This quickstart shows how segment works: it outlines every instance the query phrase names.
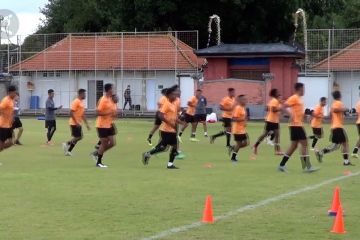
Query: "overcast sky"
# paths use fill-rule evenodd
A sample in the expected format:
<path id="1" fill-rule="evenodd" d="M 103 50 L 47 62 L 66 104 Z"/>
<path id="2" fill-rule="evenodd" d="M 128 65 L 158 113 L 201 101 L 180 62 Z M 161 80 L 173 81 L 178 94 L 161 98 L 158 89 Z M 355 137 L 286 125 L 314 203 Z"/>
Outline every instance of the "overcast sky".
<path id="1" fill-rule="evenodd" d="M 48 0 L 0 0 L 0 9 L 7 9 L 12 11 L 16 14 L 19 19 L 19 30 L 17 34 L 23 36 L 20 38 L 24 39 L 28 35 L 33 33 L 36 31 L 37 27 L 41 22 L 40 18 L 44 18 L 42 14 L 40 14 L 40 8 L 44 7 Z M 16 37 L 11 39 L 12 42 L 16 42 Z"/>

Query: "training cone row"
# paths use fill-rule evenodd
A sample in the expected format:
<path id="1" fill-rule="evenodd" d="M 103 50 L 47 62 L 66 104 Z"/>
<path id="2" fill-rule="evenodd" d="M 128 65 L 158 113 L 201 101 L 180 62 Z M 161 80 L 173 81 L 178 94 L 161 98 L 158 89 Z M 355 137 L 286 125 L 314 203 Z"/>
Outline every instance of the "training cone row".
<path id="1" fill-rule="evenodd" d="M 214 221 L 213 211 L 212 206 L 212 198 L 209 194 L 206 199 L 203 215 L 202 222 L 207 223 L 213 223 Z"/>

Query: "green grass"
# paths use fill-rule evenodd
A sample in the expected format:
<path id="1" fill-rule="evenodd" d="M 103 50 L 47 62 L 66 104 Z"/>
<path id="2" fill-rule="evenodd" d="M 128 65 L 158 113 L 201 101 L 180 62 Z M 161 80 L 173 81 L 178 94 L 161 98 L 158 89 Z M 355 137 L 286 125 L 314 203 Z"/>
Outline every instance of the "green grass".
<path id="1" fill-rule="evenodd" d="M 64 239 L 141 239 L 171 228 L 192 223 L 201 219 L 206 194 L 212 194 L 214 211 L 217 216 L 246 205 L 255 203 L 270 197 L 319 183 L 325 180 L 344 175 L 341 153 L 337 152 L 326 156 L 319 172 L 312 174 L 303 174 L 297 152 L 288 162 L 289 174 L 280 173 L 276 171 L 280 158 L 273 155 L 273 148 L 262 143 L 257 160 L 250 160 L 250 147 L 239 152 L 239 164 L 231 164 L 224 148 L 225 139 L 219 139 L 214 145 L 210 145 L 199 128 L 200 143 L 188 142 L 189 129 L 184 135 L 184 143 L 181 147 L 187 157 L 175 163 L 181 169 L 176 171 L 165 169 L 169 153 L 161 154 L 152 158 L 150 164 L 145 168 L 141 163 L 141 153 L 149 148 L 145 141 L 148 132 L 152 125 L 152 121 L 128 120 L 118 120 L 117 146 L 105 155 L 104 162 L 109 165 L 108 169 L 95 168 L 89 154 L 97 140 L 95 129 L 85 133 L 85 138 L 76 146 L 73 157 L 64 157 L 60 144 L 70 137 L 66 119 L 58 119 L 58 130 L 55 135 L 56 147 L 41 147 L 45 140 L 45 130 L 42 121 L 23 119 L 25 130 L 23 140 L 24 146 L 14 147 L 0 154 L 0 239 L 45 239 L 57 240 Z M 356 176 L 341 181 L 245 212 L 215 223 L 163 238 L 166 239 L 341 239 L 360 239 L 360 228 L 356 228 L 360 219 L 359 191 L 360 177 Z M 345 223 L 348 234 L 341 236 L 328 233 L 334 220 L 326 215 L 331 203 L 332 192 L 335 185 L 340 185 L 343 207 L 346 212 Z M 248 129 L 252 144 L 263 129 L 263 123 L 249 123 Z M 347 128 L 352 147 L 357 137 L 356 127 L 350 124 Z M 286 149 L 289 137 L 287 127 L 282 124 L 282 148 Z M 220 124 L 211 124 L 209 133 L 214 133 L 221 129 Z M 321 147 L 327 144 L 329 132 L 327 126 L 324 139 L 319 142 Z M 353 172 L 359 171 L 359 166 L 349 169 Z M 319 165 L 312 154 L 313 165 Z M 203 167 L 209 163 L 213 164 L 212 168 Z"/>

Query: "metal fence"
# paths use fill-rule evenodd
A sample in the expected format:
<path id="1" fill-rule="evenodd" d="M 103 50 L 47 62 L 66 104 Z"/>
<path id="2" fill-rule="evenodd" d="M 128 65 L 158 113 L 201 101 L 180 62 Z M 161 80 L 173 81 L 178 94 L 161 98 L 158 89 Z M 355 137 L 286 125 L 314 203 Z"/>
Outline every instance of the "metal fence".
<path id="1" fill-rule="evenodd" d="M 166 32 L 126 32 L 92 33 L 36 34 L 25 37 L 17 35 L 17 42 L 4 42 L 4 38 L 0 50 L 0 72 L 8 72 L 12 74 L 15 82 L 19 85 L 22 109 L 42 107 L 47 97 L 47 90 L 52 87 L 55 91 L 55 102 L 68 108 L 71 101 L 76 95 L 77 89 L 84 88 L 88 90 L 87 108 L 95 109 L 97 99 L 102 93 L 102 85 L 108 82 L 113 83 L 120 98 L 119 106 L 125 104 L 123 94 L 128 85 L 130 85 L 132 102 L 134 109 L 146 110 L 156 103 L 152 102 L 159 97 L 161 89 L 178 82 L 180 77 L 186 74 L 190 76 L 198 76 L 198 69 L 202 64 L 194 54 L 193 50 L 198 48 L 198 31 L 170 31 Z M 36 97 L 41 104 L 36 105 Z"/>
<path id="2" fill-rule="evenodd" d="M 331 72 L 350 71 L 360 71 L 360 29 L 311 29 L 307 31 L 308 39 L 308 46 L 307 53 L 308 61 L 305 65 L 305 73 L 311 74 L 318 73 L 326 73 L 331 74 Z"/>

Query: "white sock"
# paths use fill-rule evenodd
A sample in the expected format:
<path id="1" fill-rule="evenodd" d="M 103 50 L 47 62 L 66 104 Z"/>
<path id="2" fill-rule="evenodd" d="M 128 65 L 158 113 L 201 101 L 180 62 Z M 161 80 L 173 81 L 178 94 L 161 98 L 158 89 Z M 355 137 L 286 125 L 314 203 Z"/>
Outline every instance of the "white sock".
<path id="1" fill-rule="evenodd" d="M 345 164 L 348 164 L 349 162 L 348 158 L 347 160 L 346 158 L 344 161 Z"/>
<path id="2" fill-rule="evenodd" d="M 170 167 L 174 164 L 172 162 L 168 162 L 167 166 Z"/>

